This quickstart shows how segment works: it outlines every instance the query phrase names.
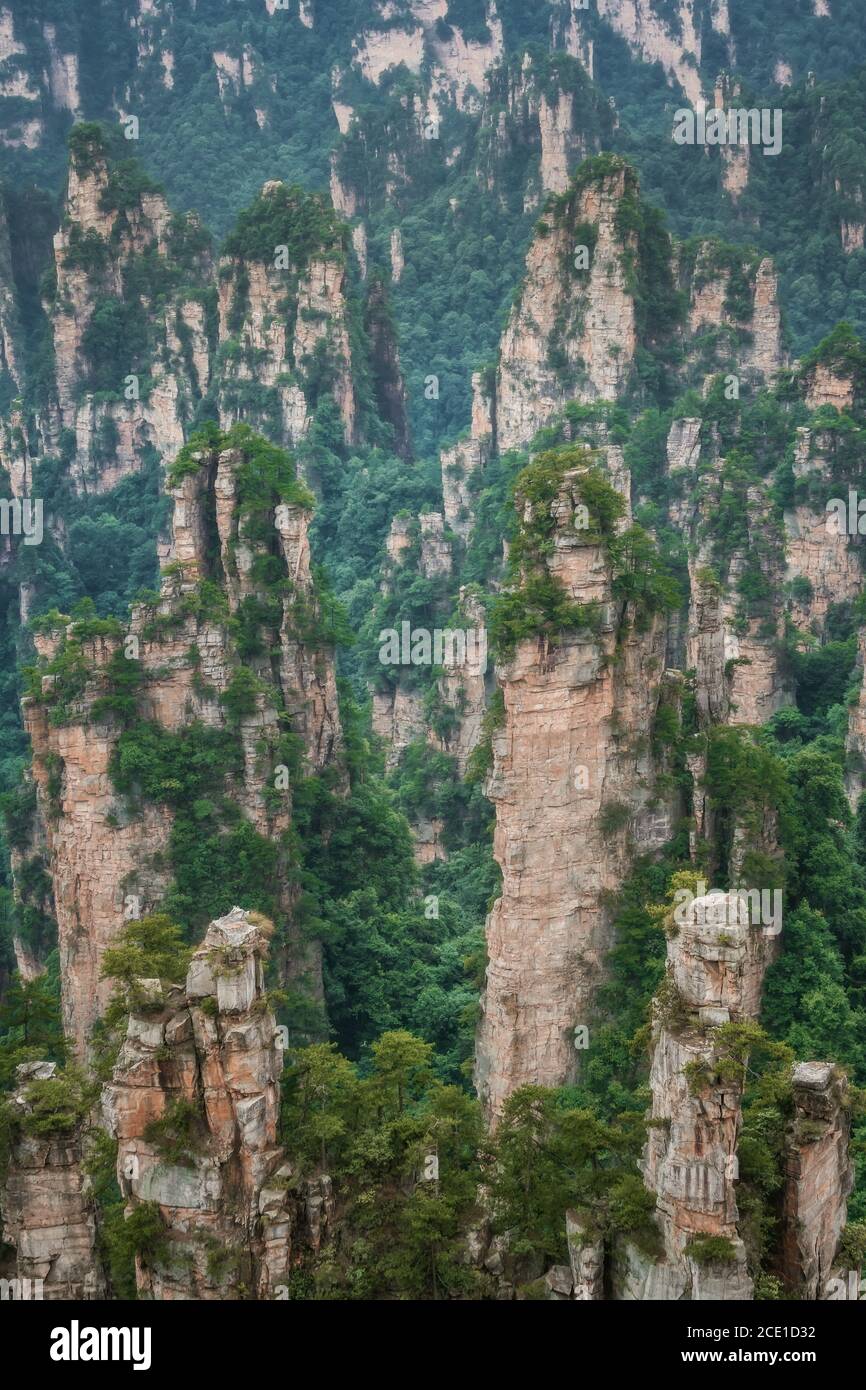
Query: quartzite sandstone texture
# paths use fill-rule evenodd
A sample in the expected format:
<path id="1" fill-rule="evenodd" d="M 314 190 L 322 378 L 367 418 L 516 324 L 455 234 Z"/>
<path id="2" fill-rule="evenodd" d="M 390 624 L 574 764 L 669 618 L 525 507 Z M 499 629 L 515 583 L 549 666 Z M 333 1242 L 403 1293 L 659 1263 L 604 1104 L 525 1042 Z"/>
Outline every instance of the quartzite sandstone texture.
<path id="1" fill-rule="evenodd" d="M 793 1296 L 810 1300 L 825 1298 L 837 1258 L 839 1241 L 847 1216 L 847 1200 L 855 1180 L 849 1149 L 850 1129 L 850 1106 L 845 1075 L 830 1063 L 803 1062 L 795 1067 L 793 1076 L 794 1116 L 788 1132 L 786 1147 L 786 1178 L 783 1202 L 782 1275 Z"/>
<path id="2" fill-rule="evenodd" d="M 31 1282 L 19 1296 L 52 1300 L 96 1299 L 104 1296 L 105 1285 L 97 1243 L 96 1212 L 85 1170 L 81 1125 L 66 1133 L 35 1136 L 16 1126 L 3 1200 L 4 1239 L 16 1249 L 16 1279 Z M 27 1091 L 32 1082 L 51 1079 L 57 1070 L 53 1062 L 29 1062 L 17 1067 L 17 1087 L 11 1098 L 11 1106 L 23 1117 L 31 1109 Z"/>
<path id="3" fill-rule="evenodd" d="M 774 953 L 777 939 L 759 926 L 750 925 L 738 895 L 720 893 L 694 898 L 668 937 L 668 986 L 683 1011 L 681 1019 L 671 1007 L 656 1014 L 650 1082 L 653 1097 L 648 1138 L 641 1165 L 646 1185 L 655 1194 L 664 1252 L 656 1261 L 627 1244 L 618 1254 L 617 1298 L 646 1300 L 709 1300 L 751 1299 L 753 1289 L 737 1224 L 739 1217 L 736 1200 L 737 1142 L 741 1121 L 741 1087 L 734 1081 L 722 1079 L 715 1068 L 713 1026 L 756 1017 L 764 971 Z M 733 1259 L 707 1263 L 689 1254 L 689 1242 L 707 1236 L 729 1240 Z"/>
<path id="4" fill-rule="evenodd" d="M 486 924 L 489 961 L 477 1049 L 477 1085 L 491 1116 L 498 1115 L 507 1096 L 522 1084 L 562 1085 L 574 1076 L 580 1055 L 575 1050 L 575 1028 L 591 1022 L 593 998 L 611 942 L 611 925 L 600 895 L 621 885 L 635 844 L 644 852 L 663 844 L 671 833 L 672 807 L 662 800 L 654 804 L 651 789 L 655 770 L 648 739 L 663 687 L 664 624 L 653 620 L 639 632 L 611 593 L 612 577 L 604 546 L 572 525 L 579 498 L 574 475 L 566 474 L 553 507 L 556 523 L 553 553 L 546 563 L 571 600 L 600 606 L 601 630 L 569 633 L 556 647 L 539 638 L 522 641 L 500 675 L 506 719 L 493 738 L 494 765 L 486 789 L 498 812 L 493 850 L 503 872 L 502 892 Z M 617 449 L 607 456 L 611 481 L 629 492 Z"/>
<path id="5" fill-rule="evenodd" d="M 118 1140 L 117 1177 L 131 1209 L 144 1202 L 157 1204 L 165 1229 L 163 1250 L 137 1259 L 138 1296 L 155 1299 L 271 1298 L 287 1285 L 295 1214 L 288 1192 L 293 1172 L 277 1139 L 282 1049 L 263 983 L 268 934 L 264 921 L 237 908 L 211 924 L 192 959 L 184 987 L 161 988 L 159 981 L 141 981 L 141 991 L 151 1002 L 131 1012 L 126 1039 L 102 1098 L 106 1125 Z M 159 1141 L 158 1121 L 177 1113 L 182 1106 L 187 1117 L 183 1153 L 165 1152 Z"/>
<path id="6" fill-rule="evenodd" d="M 169 842 L 173 817 L 168 807 L 143 800 L 133 810 L 115 789 L 111 763 L 122 726 L 93 705 L 111 689 L 112 664 L 129 651 L 140 664 L 138 715 L 176 734 L 192 724 L 228 728 L 224 696 L 236 670 L 229 622 L 244 598 L 256 591 L 249 572 L 259 550 L 238 533 L 237 472 L 245 463 L 242 448 L 214 452 L 204 449 L 196 456 L 197 470 L 181 479 L 173 491 L 174 519 L 161 596 L 155 607 L 136 606 L 126 635 L 88 639 L 80 643 L 87 683 L 58 720 L 54 714 L 55 676 L 43 676 L 41 697 L 24 700 L 25 723 L 30 736 L 60 943 L 64 1028 L 79 1055 L 84 1055 L 93 1026 L 112 990 L 100 977 L 102 956 L 129 917 L 155 911 L 171 880 Z M 279 806 L 266 795 L 276 776 L 266 757 L 283 733 L 277 710 L 285 709 L 311 769 L 320 770 L 338 757 L 342 741 L 332 655 L 311 645 L 299 630 L 297 611 L 316 611 L 307 534 L 309 515 L 304 506 L 280 504 L 271 512 L 272 551 L 280 556 L 290 583 L 281 603 L 280 621 L 256 666 L 262 685 L 251 710 L 238 720 L 236 736 L 242 766 L 236 776 L 227 769 L 226 792 L 237 802 L 246 820 L 261 834 L 277 840 L 291 825 L 291 788 L 286 786 Z M 295 978 L 305 977 L 314 996 L 321 993 L 320 964 L 314 949 L 299 946 L 296 959 L 284 969 Z M 203 579 L 216 580 L 226 596 L 225 614 L 206 615 L 196 601 Z M 46 661 L 75 639 L 73 625 L 36 639 Z M 215 573 L 207 539 L 211 498 L 222 558 Z M 294 899 L 286 865 L 279 906 L 291 921 Z"/>

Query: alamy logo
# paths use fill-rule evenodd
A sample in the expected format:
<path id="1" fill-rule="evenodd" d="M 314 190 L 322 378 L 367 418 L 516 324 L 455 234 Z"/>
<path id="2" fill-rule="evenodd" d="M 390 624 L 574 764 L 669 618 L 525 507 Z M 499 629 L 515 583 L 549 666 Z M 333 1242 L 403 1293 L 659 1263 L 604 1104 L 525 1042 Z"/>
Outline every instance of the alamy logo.
<path id="1" fill-rule="evenodd" d="M 40 544 L 43 538 L 43 503 L 41 499 L 0 499 L 0 534 L 6 535 L 24 536 L 24 545 L 33 545 Z"/>
<path id="2" fill-rule="evenodd" d="M 825 1288 L 824 1299 L 831 1301 L 866 1301 L 866 1277 L 861 1277 L 858 1270 L 849 1270 L 844 1277 L 835 1276 L 829 1279 Z"/>
<path id="3" fill-rule="evenodd" d="M 43 1289 L 44 1282 L 42 1278 L 16 1278 L 12 1279 L 0 1279 L 0 1301 L 42 1301 L 44 1296 Z"/>
<path id="4" fill-rule="evenodd" d="M 151 1328 L 105 1327 L 80 1326 L 78 1320 L 73 1319 L 69 1327 L 55 1327 L 51 1333 L 50 1359 L 57 1362 L 82 1361 L 131 1361 L 135 1371 L 149 1369 L 151 1364 Z"/>
<path id="5" fill-rule="evenodd" d="M 465 668 L 469 674 L 483 675 L 487 668 L 487 628 L 469 629 L 439 629 L 413 628 L 408 621 L 403 621 L 399 633 L 396 628 L 382 629 L 379 634 L 379 660 L 382 665 L 429 665 Z"/>
<path id="6" fill-rule="evenodd" d="M 674 922 L 681 927 L 691 924 L 720 926 L 761 925 L 764 935 L 775 936 L 781 934 L 783 914 L 781 889 L 740 889 L 727 893 L 719 889 L 708 891 L 705 881 L 698 881 L 696 893 L 689 889 L 680 889 L 675 892 Z"/>
<path id="7" fill-rule="evenodd" d="M 866 498 L 860 499 L 855 489 L 849 489 L 847 500 L 842 498 L 832 498 L 826 504 L 826 530 L 833 535 L 866 535 Z"/>
<path id="8" fill-rule="evenodd" d="M 675 111 L 672 138 L 679 145 L 750 145 L 762 146 L 764 156 L 775 156 L 781 152 L 783 113 L 781 109 L 731 109 L 709 108 L 699 104 L 698 109 L 684 108 Z"/>

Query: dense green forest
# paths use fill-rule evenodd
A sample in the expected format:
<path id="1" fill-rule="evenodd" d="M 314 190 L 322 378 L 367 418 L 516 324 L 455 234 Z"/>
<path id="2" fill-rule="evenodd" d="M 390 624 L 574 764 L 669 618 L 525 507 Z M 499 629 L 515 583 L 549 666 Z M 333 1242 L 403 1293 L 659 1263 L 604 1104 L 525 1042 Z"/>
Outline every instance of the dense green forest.
<path id="1" fill-rule="evenodd" d="M 117 96 L 132 79 L 140 131 L 132 147 L 178 209 L 196 208 L 220 240 L 267 178 L 327 191 L 332 149 L 342 177 L 361 192 L 373 263 L 386 267 L 391 229 L 400 226 L 407 269 L 392 294 L 417 450 L 425 456 L 467 424 L 471 370 L 492 358 L 535 219 L 523 202 L 532 153 L 523 136 L 514 141 L 491 189 L 477 176 L 490 157 L 492 133 L 508 108 L 507 88 L 528 52 L 533 56 L 539 89 L 575 91 L 574 123 L 589 147 L 603 145 L 626 154 L 638 168 L 646 197 L 664 207 L 678 236 L 714 233 L 774 255 L 782 276 L 789 330 L 795 351 L 808 350 L 843 316 L 866 330 L 865 251 L 843 252 L 838 219 L 864 186 L 863 64 L 866 53 L 857 0 L 835 0 L 832 24 L 815 16 L 811 0 L 755 5 L 731 0 L 730 11 L 743 104 L 781 107 L 785 144 L 778 159 L 753 157 L 748 190 L 736 203 L 720 192 L 721 161 L 670 142 L 674 104 L 661 66 L 643 63 L 591 8 L 582 22 L 594 45 L 594 82 L 567 56 L 549 57 L 549 35 L 556 4 L 499 2 L 505 44 L 500 76 L 476 114 L 446 106 L 436 140 L 420 139 L 406 105 L 426 93 L 424 75 L 394 68 L 374 87 L 353 68 L 350 37 L 381 23 L 370 0 L 345 0 L 319 7 L 312 29 L 301 24 L 295 8 L 269 16 L 261 0 L 239 12 L 232 0 L 176 1 L 169 20 L 174 83 L 165 85 L 159 54 L 162 23 L 158 16 L 138 18 L 134 0 L 68 0 L 61 14 L 51 7 L 59 41 L 78 53 L 84 117 L 115 122 Z M 48 109 L 45 138 L 34 152 L 22 147 L 6 150 L 6 178 L 14 200 L 32 180 L 56 197 L 63 183 L 69 114 Z M 38 7 L 12 4 L 35 80 L 46 60 Z M 212 54 L 246 51 L 252 53 L 252 79 L 220 92 Z M 703 72 L 711 78 L 728 66 L 723 41 L 709 26 L 709 5 L 700 5 Z M 484 37 L 484 0 L 468 0 L 448 14 L 471 35 Z M 776 34 L 784 34 L 784 55 L 793 73 L 791 88 L 772 87 Z M 335 70 L 340 100 L 357 113 L 352 129 L 340 137 L 331 105 Z M 412 151 L 409 174 L 386 194 L 386 159 Z M 7 125 L 22 117 L 23 98 L 1 97 L 0 117 Z M 439 399 L 427 400 L 423 382 L 432 373 L 440 377 Z M 256 110 L 267 112 L 264 130 L 257 125 Z"/>

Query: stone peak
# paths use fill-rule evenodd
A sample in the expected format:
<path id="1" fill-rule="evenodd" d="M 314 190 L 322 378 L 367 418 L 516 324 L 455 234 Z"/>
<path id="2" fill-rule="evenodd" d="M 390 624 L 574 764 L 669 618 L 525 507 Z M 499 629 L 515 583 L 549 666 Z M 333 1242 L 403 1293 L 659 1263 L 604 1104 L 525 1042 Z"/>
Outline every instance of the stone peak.
<path id="1" fill-rule="evenodd" d="M 18 1086 L 24 1086 L 35 1080 L 47 1080 L 53 1077 L 57 1069 L 57 1064 L 50 1061 L 37 1061 L 22 1062 L 16 1066 L 16 1075 Z"/>
<path id="2" fill-rule="evenodd" d="M 822 1062 L 810 1061 L 796 1064 L 793 1073 L 793 1085 L 797 1088 L 812 1090 L 824 1090 L 829 1088 L 836 1072 L 835 1064 Z"/>
<path id="3" fill-rule="evenodd" d="M 247 945 L 251 947 L 262 944 L 266 936 L 263 926 L 265 920 L 257 914 L 252 914 L 236 905 L 226 915 L 211 922 L 203 939 L 195 954 L 200 955 L 218 946 L 227 945 L 236 947 Z"/>

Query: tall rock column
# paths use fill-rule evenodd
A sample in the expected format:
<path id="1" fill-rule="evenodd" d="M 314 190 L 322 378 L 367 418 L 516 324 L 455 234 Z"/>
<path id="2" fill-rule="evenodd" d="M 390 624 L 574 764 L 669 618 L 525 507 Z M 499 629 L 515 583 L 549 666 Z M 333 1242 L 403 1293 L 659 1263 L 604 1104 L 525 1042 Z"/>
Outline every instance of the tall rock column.
<path id="1" fill-rule="evenodd" d="M 95 1209 L 84 1169 L 81 1126 L 45 1134 L 28 1133 L 27 1117 L 32 1111 L 31 1084 L 54 1079 L 56 1064 L 49 1062 L 30 1062 L 17 1066 L 17 1087 L 11 1098 L 12 1113 L 17 1116 L 3 1203 L 4 1222 L 3 1238 L 16 1249 L 16 1297 L 26 1299 L 77 1300 L 103 1297 L 106 1290 L 97 1246 Z"/>
<path id="2" fill-rule="evenodd" d="M 782 1273 L 785 1284 L 795 1297 L 812 1300 L 824 1298 L 838 1252 L 839 1239 L 846 1220 L 847 1200 L 855 1180 L 849 1152 L 850 1114 L 846 1104 L 847 1077 L 831 1063 L 806 1062 L 796 1065 L 793 1076 L 794 1116 L 787 1137 L 786 1179 L 783 1207 Z"/>
<path id="3" fill-rule="evenodd" d="M 645 852 L 664 844 L 672 832 L 673 804 L 653 795 L 654 765 L 649 736 L 663 687 L 664 623 L 656 614 L 638 628 L 627 607 L 613 599 L 611 566 L 602 539 L 579 526 L 580 470 L 566 472 L 552 500 L 541 504 L 517 497 L 524 526 L 534 526 L 539 504 L 549 509 L 552 526 L 545 566 L 565 598 L 595 613 L 595 624 L 522 640 L 498 673 L 504 698 L 504 722 L 493 736 L 493 767 L 485 791 L 497 808 L 494 852 L 503 872 L 502 893 L 487 921 L 489 963 L 477 1044 L 476 1084 L 492 1118 L 497 1117 L 508 1094 L 523 1084 L 560 1085 L 574 1078 L 579 1060 L 574 1028 L 587 1024 L 613 936 L 602 893 L 620 887 L 636 844 Z M 607 456 L 608 475 L 628 507 L 628 480 L 618 450 L 610 448 Z"/>
<path id="4" fill-rule="evenodd" d="M 268 1298 L 288 1277 L 294 1216 L 288 1192 L 292 1171 L 277 1140 L 282 1051 L 262 980 L 270 925 L 263 919 L 237 908 L 211 924 L 190 965 L 184 988 L 162 989 L 159 981 L 142 981 L 140 993 L 149 1002 L 130 1013 L 127 1036 L 103 1098 L 105 1121 L 118 1140 L 118 1178 L 132 1213 L 143 1203 L 156 1203 L 164 1230 L 137 1258 L 137 1283 L 141 1296 L 158 1300 Z"/>
<path id="5" fill-rule="evenodd" d="M 85 1055 L 94 1024 L 107 1003 L 111 986 L 100 978 L 102 956 L 128 919 L 157 909 L 173 880 L 172 833 L 179 807 L 170 798 L 139 793 L 135 785 L 118 790 L 116 756 L 125 731 L 148 724 L 159 737 L 222 731 L 238 753 L 214 769 L 214 791 L 236 804 L 253 832 L 280 847 L 272 882 L 276 911 L 289 928 L 283 972 L 321 1000 L 321 969 L 318 948 L 291 931 L 297 892 L 291 862 L 292 785 L 281 739 L 287 725 L 296 736 L 309 771 L 340 763 L 342 743 L 333 658 L 327 640 L 318 641 L 319 601 L 310 566 L 307 496 L 294 484 L 288 459 L 242 426 L 229 435 L 186 445 L 170 484 L 174 513 L 159 597 L 134 607 L 127 633 L 116 622 L 72 623 L 58 616 L 36 638 L 40 661 L 22 708 L 33 749 L 33 765 L 60 942 L 64 1028 L 79 1056 Z M 240 652 L 236 634 L 243 621 L 251 653 Z M 238 682 L 245 682 L 236 715 L 228 710 Z M 268 480 L 275 467 L 285 470 L 280 488 Z"/>
<path id="6" fill-rule="evenodd" d="M 576 176 L 570 188 L 545 216 L 544 233 L 535 237 L 527 257 L 525 282 L 502 337 L 496 396 L 498 444 L 502 451 L 522 445 L 569 401 L 613 400 L 627 379 L 637 343 L 634 295 L 626 268 L 637 255 L 637 234 L 624 229 L 620 213 L 624 200 L 636 197 L 637 182 L 634 173 L 622 160 L 611 160 L 602 173 Z"/>
<path id="7" fill-rule="evenodd" d="M 668 939 L 668 973 L 664 991 L 657 1002 L 650 1084 L 653 1096 L 648 1139 L 640 1162 L 646 1186 L 655 1193 L 664 1253 L 655 1261 L 628 1244 L 621 1250 L 615 1275 L 616 1297 L 628 1300 L 749 1300 L 754 1292 L 739 1231 L 735 1189 L 737 1140 L 741 1123 L 741 1086 L 720 1074 L 716 1062 L 713 1026 L 757 1017 L 764 972 L 777 940 L 748 922 L 743 899 L 737 894 L 716 893 L 691 900 L 684 923 Z M 726 1243 L 724 1258 L 707 1258 L 707 1238 Z"/>

